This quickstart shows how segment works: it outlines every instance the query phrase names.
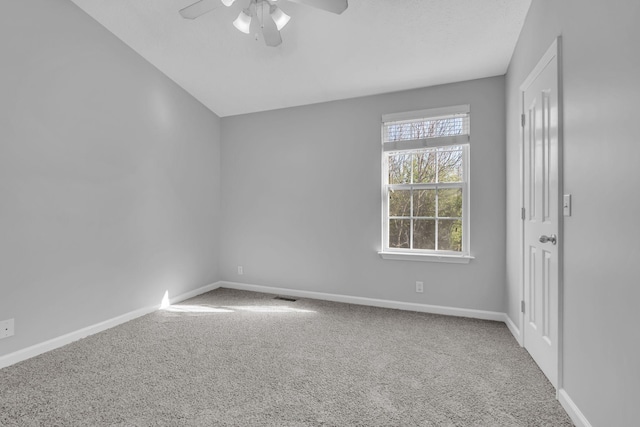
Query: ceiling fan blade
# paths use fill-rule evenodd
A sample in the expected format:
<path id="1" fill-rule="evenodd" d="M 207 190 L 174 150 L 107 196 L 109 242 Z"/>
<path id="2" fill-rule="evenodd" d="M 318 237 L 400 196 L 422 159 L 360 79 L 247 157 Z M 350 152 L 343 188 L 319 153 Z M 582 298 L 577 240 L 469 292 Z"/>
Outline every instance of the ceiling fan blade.
<path id="1" fill-rule="evenodd" d="M 282 42 L 280 31 L 278 31 L 274 22 L 269 18 L 262 27 L 262 34 L 264 39 L 267 46 L 275 47 L 281 44 Z"/>
<path id="2" fill-rule="evenodd" d="M 276 24 L 269 12 L 269 5 L 267 2 L 264 2 L 262 8 L 266 12 L 258 16 L 258 20 L 260 25 L 262 34 L 265 42 L 267 46 L 275 47 L 281 44 L 282 40 L 280 32 L 277 28 Z"/>
<path id="3" fill-rule="evenodd" d="M 348 7 L 348 0 L 289 0 L 296 3 L 297 3 L 306 5 L 320 9 L 337 14 L 340 14 L 345 11 Z"/>
<path id="4" fill-rule="evenodd" d="M 179 12 L 184 18 L 189 19 L 194 19 L 210 11 L 222 6 L 221 0 L 201 0 L 197 2 L 180 10 Z"/>

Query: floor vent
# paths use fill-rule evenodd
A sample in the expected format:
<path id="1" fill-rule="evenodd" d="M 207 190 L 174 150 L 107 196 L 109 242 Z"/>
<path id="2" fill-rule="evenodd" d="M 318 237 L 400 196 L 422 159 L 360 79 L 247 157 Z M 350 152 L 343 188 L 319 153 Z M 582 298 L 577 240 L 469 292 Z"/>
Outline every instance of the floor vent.
<path id="1" fill-rule="evenodd" d="M 291 302 L 293 302 L 297 301 L 296 299 L 288 297 L 282 296 L 277 296 L 273 299 L 279 300 Z"/>

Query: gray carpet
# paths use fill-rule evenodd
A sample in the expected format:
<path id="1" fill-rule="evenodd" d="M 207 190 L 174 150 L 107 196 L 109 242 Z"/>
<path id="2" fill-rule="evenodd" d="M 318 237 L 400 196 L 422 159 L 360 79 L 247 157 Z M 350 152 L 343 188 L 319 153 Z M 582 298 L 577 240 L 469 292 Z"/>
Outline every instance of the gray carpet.
<path id="1" fill-rule="evenodd" d="M 554 389 L 502 323 L 303 299 L 292 302 L 273 299 L 274 295 L 219 289 L 172 307 L 172 311 L 159 311 L 0 371 L 0 425 L 7 426 L 566 426 L 573 425 L 554 397 Z"/>

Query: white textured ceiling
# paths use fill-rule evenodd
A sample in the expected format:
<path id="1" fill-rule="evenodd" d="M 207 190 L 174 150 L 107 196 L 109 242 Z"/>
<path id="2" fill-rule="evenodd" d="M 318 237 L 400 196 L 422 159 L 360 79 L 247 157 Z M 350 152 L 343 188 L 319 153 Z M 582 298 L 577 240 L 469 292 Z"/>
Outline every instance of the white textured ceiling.
<path id="1" fill-rule="evenodd" d="M 184 20 L 177 11 L 196 0 L 71 0 L 220 117 L 442 84 L 504 74 L 509 62 L 531 0 L 349 0 L 349 7 L 341 16 L 284 0 L 277 3 L 292 19 L 282 31 L 283 44 L 275 48 L 265 46 L 263 42 L 236 30 L 231 23 L 249 0 L 238 0 L 231 8 L 221 7 L 195 20 Z"/>

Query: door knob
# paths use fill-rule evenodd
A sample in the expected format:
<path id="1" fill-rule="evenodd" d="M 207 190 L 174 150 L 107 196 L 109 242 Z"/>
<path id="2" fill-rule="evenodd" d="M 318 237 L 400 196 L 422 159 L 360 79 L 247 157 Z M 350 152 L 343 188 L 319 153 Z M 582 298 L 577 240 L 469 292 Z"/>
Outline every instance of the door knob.
<path id="1" fill-rule="evenodd" d="M 542 235 L 538 238 L 541 243 L 545 243 L 549 242 L 553 244 L 554 245 L 556 245 L 557 241 L 557 237 L 554 233 L 549 236 Z"/>

